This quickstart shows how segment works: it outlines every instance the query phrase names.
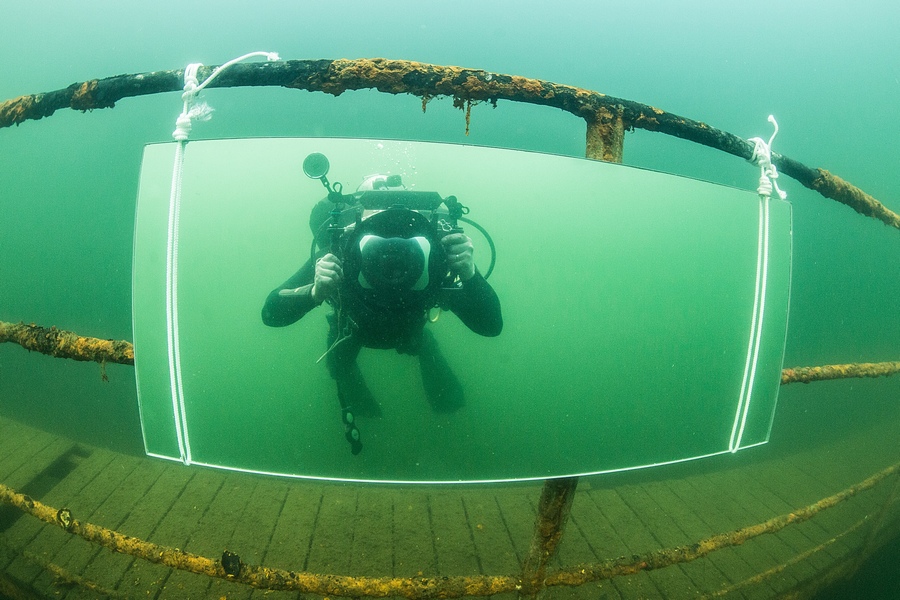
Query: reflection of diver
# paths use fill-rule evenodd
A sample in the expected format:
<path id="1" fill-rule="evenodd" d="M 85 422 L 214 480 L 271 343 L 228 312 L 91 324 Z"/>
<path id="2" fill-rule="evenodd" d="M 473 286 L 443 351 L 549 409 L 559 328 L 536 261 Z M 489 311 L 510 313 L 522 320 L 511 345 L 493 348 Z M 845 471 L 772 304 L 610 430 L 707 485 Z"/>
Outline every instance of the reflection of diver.
<path id="1" fill-rule="evenodd" d="M 472 241 L 455 224 L 461 207 L 452 196 L 445 200 L 433 192 L 408 192 L 397 177 L 373 176 L 366 179 L 354 195 L 345 196 L 332 190 L 323 174 L 320 178 L 331 193 L 314 207 L 309 222 L 316 237 L 310 259 L 288 280 L 270 293 L 261 312 L 264 324 L 277 327 L 292 324 L 326 300 L 330 305 L 327 363 L 331 376 L 335 379 L 347 437 L 354 455 L 362 449 L 354 416 L 377 416 L 381 411 L 363 379 L 356 360 L 361 347 L 395 349 L 400 353 L 418 356 L 425 393 L 434 411 L 453 412 L 464 404 L 462 388 L 443 356 L 432 333 L 425 327 L 431 309 L 437 306 L 453 311 L 472 331 L 484 336 L 498 336 L 502 329 L 501 307 L 495 291 L 474 266 Z M 326 251 L 329 231 L 332 235 L 330 252 Z"/>

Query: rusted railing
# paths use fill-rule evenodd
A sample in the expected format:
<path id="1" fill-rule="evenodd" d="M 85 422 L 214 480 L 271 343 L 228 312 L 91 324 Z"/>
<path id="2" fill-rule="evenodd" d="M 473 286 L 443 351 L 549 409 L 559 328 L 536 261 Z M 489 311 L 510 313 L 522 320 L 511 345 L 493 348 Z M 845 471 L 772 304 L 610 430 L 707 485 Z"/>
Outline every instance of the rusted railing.
<path id="1" fill-rule="evenodd" d="M 548 571 L 547 566 L 560 538 L 578 479 L 546 481 L 542 494 L 532 547 L 521 574 L 502 576 L 420 578 L 371 578 L 301 573 L 244 564 L 237 555 L 226 551 L 220 559 L 212 559 L 153 544 L 75 519 L 67 509 L 54 509 L 0 484 L 0 502 L 8 503 L 44 521 L 110 549 L 167 566 L 271 589 L 292 590 L 323 595 L 421 598 L 479 596 L 515 591 L 532 597 L 547 586 L 573 586 L 694 560 L 722 548 L 739 545 L 750 539 L 808 519 L 899 472 L 899 463 L 836 495 L 764 523 L 707 538 L 689 546 L 659 550 L 628 559 L 622 558 Z M 278 86 L 339 95 L 347 90 L 372 89 L 391 94 L 411 94 L 422 98 L 423 112 L 433 97 L 452 96 L 454 105 L 464 110 L 468 135 L 473 104 L 509 100 L 559 108 L 586 120 L 586 157 L 621 163 L 625 132 L 637 128 L 669 134 L 750 160 L 754 145 L 738 136 L 647 105 L 571 86 L 478 70 L 385 59 L 352 60 L 294 60 L 279 62 L 236 64 L 222 73 L 209 87 Z M 112 107 L 123 98 L 183 90 L 184 69 L 93 79 L 48 93 L 21 96 L 0 103 L 0 128 L 47 117 L 63 107 L 84 111 Z M 89 338 L 51 327 L 0 322 L 0 342 L 16 342 L 25 348 L 60 358 L 106 363 L 135 364 L 131 342 Z M 771 159 L 781 172 L 809 188 L 900 230 L 900 217 L 865 192 L 825 170 L 811 168 L 775 152 Z M 879 377 L 900 372 L 900 362 L 785 368 L 781 384 L 851 377 Z M 215 67 L 200 67 L 198 78 L 205 79 Z"/>
<path id="2" fill-rule="evenodd" d="M 55 357 L 72 359 L 79 361 L 92 361 L 100 363 L 116 363 L 130 365 L 134 365 L 134 350 L 131 342 L 124 340 L 107 340 L 81 336 L 73 332 L 57 329 L 54 325 L 48 328 L 33 324 L 20 323 L 16 324 L 0 321 L 0 343 L 9 342 L 18 344 L 30 351 L 35 351 Z M 799 383 L 837 379 L 854 378 L 870 378 L 893 375 L 900 372 L 900 362 L 883 362 L 879 363 L 864 363 L 787 368 L 782 371 L 781 384 Z"/>
<path id="3" fill-rule="evenodd" d="M 487 102 L 495 105 L 502 99 L 562 109 L 586 121 L 586 157 L 621 163 L 624 132 L 637 128 L 659 132 L 711 147 L 747 160 L 753 155 L 753 144 L 739 136 L 651 106 L 585 89 L 546 81 L 473 69 L 377 58 L 373 59 L 303 60 L 235 64 L 222 72 L 208 87 L 276 86 L 339 95 L 348 90 L 372 89 L 391 94 L 409 94 L 422 98 L 423 111 L 432 98 L 444 96 L 453 98 L 454 105 L 466 111 L 467 130 L 472 104 Z M 183 90 L 184 69 L 115 76 L 76 83 L 57 91 L 26 95 L 0 102 L 0 128 L 50 116 L 58 110 L 68 108 L 84 111 L 111 108 L 124 98 Z M 900 217 L 873 197 L 825 169 L 811 168 L 782 154 L 772 153 L 772 161 L 781 173 L 795 179 L 805 186 L 895 228 L 900 229 Z M 197 74 L 200 80 L 209 76 L 216 67 L 201 67 Z"/>
<path id="4" fill-rule="evenodd" d="M 67 532 L 116 552 L 173 568 L 271 590 L 288 590 L 327 596 L 358 597 L 379 597 L 398 596 L 415 600 L 429 598 L 455 598 L 469 596 L 488 596 L 501 593 L 518 592 L 531 596 L 546 587 L 579 585 L 666 567 L 699 559 L 721 549 L 740 545 L 758 536 L 777 532 L 790 525 L 806 521 L 899 473 L 899 462 L 838 493 L 796 510 L 757 524 L 712 536 L 689 545 L 657 550 L 634 556 L 616 558 L 592 564 L 581 564 L 539 572 L 527 563 L 522 574 L 432 577 L 361 577 L 301 572 L 246 564 L 235 554 L 226 551 L 219 560 L 138 539 L 101 526 L 80 521 L 68 509 L 51 507 L 0 484 L 0 501 Z M 549 504 L 555 504 L 557 495 L 552 493 L 546 498 Z M 562 485 L 574 491 L 574 484 Z"/>

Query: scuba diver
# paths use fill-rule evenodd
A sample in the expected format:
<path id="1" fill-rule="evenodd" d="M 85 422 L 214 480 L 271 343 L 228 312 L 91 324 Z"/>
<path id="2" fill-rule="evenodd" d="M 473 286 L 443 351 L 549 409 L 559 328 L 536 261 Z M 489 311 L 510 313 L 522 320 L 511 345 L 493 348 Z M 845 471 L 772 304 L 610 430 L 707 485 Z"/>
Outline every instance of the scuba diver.
<path id="1" fill-rule="evenodd" d="M 331 186 L 325 176 L 329 164 L 324 155 L 313 153 L 304 162 L 304 170 L 309 177 L 320 179 L 330 194 L 313 208 L 309 221 L 314 237 L 309 260 L 292 276 L 268 295 L 262 310 L 262 320 L 266 326 L 280 327 L 292 324 L 325 301 L 334 309 L 327 317 L 329 327 L 325 357 L 331 377 L 335 380 L 347 439 L 355 456 L 363 449 L 355 416 L 375 417 L 381 415 L 380 407 L 368 388 L 356 361 L 361 348 L 394 349 L 399 353 L 418 356 L 425 394 L 434 412 L 452 412 L 464 406 L 463 391 L 427 326 L 431 309 L 451 310 L 472 332 L 490 337 L 499 335 L 503 327 L 500 303 L 497 294 L 475 266 L 472 241 L 456 223 L 460 219 L 482 228 L 461 216 L 466 210 L 453 195 L 442 199 L 436 192 L 407 191 L 399 175 L 369 175 L 352 195 L 343 195 L 340 182 Z"/>

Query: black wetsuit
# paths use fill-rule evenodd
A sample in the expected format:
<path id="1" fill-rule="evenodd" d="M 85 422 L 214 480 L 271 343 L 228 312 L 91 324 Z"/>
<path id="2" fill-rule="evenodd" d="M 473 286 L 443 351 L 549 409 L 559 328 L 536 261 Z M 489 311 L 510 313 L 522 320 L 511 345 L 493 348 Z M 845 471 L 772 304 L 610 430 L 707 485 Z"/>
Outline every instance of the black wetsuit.
<path id="1" fill-rule="evenodd" d="M 341 408 L 363 416 L 380 414 L 380 408 L 369 393 L 355 360 L 361 347 L 394 348 L 399 352 L 419 357 L 426 395 L 434 410 L 446 413 L 457 409 L 464 404 L 461 386 L 444 359 L 430 331 L 426 328 L 427 310 L 420 307 L 404 309 L 396 303 L 387 303 L 381 308 L 363 305 L 352 298 L 342 298 L 343 311 L 353 322 L 352 334 L 334 346 L 335 341 L 351 331 L 339 331 L 336 315 L 329 315 L 328 355 L 327 362 L 332 377 L 336 380 Z M 499 299 L 490 285 L 478 271 L 457 289 L 439 290 L 438 304 L 453 312 L 474 332 L 484 336 L 498 336 L 503 325 Z M 289 279 L 270 293 L 262 310 L 262 320 L 266 325 L 276 327 L 287 326 L 297 321 L 318 305 L 311 297 L 316 265 L 310 259 Z M 278 295 L 283 290 L 298 289 L 298 293 L 287 296 Z"/>

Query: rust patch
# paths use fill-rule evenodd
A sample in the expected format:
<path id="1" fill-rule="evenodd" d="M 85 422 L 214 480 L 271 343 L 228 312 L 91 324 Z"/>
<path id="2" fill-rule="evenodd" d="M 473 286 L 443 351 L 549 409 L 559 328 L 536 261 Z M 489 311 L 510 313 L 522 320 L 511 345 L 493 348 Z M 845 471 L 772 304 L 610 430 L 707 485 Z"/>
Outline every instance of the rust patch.
<path id="1" fill-rule="evenodd" d="M 337 95 L 347 90 L 368 88 L 373 87 L 382 92 L 396 94 L 408 92 L 410 88 L 402 81 L 406 75 L 417 70 L 417 63 L 376 58 L 354 60 L 340 59 L 333 62 L 329 70 L 329 76 L 320 89 L 325 92 Z"/>
<path id="2" fill-rule="evenodd" d="M 485 74 L 480 77 L 472 74 L 468 74 L 460 86 L 465 92 L 468 97 L 483 99 L 487 98 L 497 93 L 498 86 L 491 81 L 484 81 Z M 462 78 L 462 73 L 459 73 L 459 77 Z"/>
<path id="3" fill-rule="evenodd" d="M 95 108 L 99 108 L 94 98 L 94 94 L 98 86 L 98 79 L 83 82 L 74 92 L 70 101 L 70 107 L 76 110 L 87 111 Z"/>
<path id="4" fill-rule="evenodd" d="M 32 117 L 36 103 L 36 97 L 31 95 L 14 98 L 0 103 L 0 126 L 8 126 L 14 124 L 18 124 Z"/>
<path id="5" fill-rule="evenodd" d="M 786 368 L 782 372 L 781 381 L 782 385 L 799 382 L 804 383 L 827 380 L 851 378 L 873 378 L 893 375 L 900 372 L 900 362 L 885 362 L 883 363 L 862 363 L 805 367 Z"/>
<path id="6" fill-rule="evenodd" d="M 868 194 L 839 177 L 824 169 L 817 169 L 818 176 L 810 183 L 809 187 L 826 197 L 831 198 L 849 206 L 862 215 L 877 218 L 886 224 L 900 230 L 900 216 L 888 209 L 884 205 Z"/>
<path id="7" fill-rule="evenodd" d="M 498 97 L 512 98 L 521 97 L 551 99 L 564 90 L 584 103 L 596 96 L 593 92 L 567 86 L 548 85 L 540 80 L 517 76 L 498 75 L 481 70 L 466 69 L 454 66 L 440 66 L 424 63 L 376 58 L 372 59 L 340 59 L 332 62 L 326 74 L 317 82 L 300 80 L 292 83 L 289 87 L 312 88 L 336 95 L 352 89 L 374 88 L 382 92 L 395 94 L 408 93 L 422 96 L 426 103 L 434 96 L 441 95 L 473 100 L 494 100 Z"/>
<path id="8" fill-rule="evenodd" d="M 0 321 L 0 342 L 14 342 L 29 350 L 37 351 L 50 356 L 81 361 L 94 361 L 102 364 L 109 362 L 134 365 L 134 352 L 133 345 L 126 341 L 104 340 L 96 338 L 80 336 L 72 332 L 60 330 L 53 326 L 46 328 L 33 324 L 27 325 L 23 323 L 13 324 Z"/>
<path id="9" fill-rule="evenodd" d="M 648 115 L 641 110 L 633 120 L 633 126 L 650 131 L 655 131 L 659 129 L 660 124 L 658 119 L 654 116 Z M 664 114 L 661 110 L 658 114 Z"/>
<path id="10" fill-rule="evenodd" d="M 623 162 L 625 124 L 623 118 L 623 109 L 619 106 L 615 111 L 605 105 L 597 109 L 592 118 L 587 119 L 586 149 L 585 156 L 592 159 L 618 163 Z"/>
<path id="11" fill-rule="evenodd" d="M 511 77 L 511 83 L 514 88 L 532 96 L 544 98 L 549 98 L 555 96 L 554 92 L 546 90 L 540 81 L 533 79 L 516 76 Z"/>

